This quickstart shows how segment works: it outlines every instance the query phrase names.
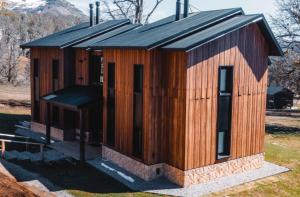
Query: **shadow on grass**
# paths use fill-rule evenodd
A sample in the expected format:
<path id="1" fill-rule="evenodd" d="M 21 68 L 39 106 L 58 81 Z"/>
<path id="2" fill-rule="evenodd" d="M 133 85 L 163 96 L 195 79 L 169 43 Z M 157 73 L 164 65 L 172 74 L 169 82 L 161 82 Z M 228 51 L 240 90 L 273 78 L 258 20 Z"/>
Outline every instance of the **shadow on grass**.
<path id="1" fill-rule="evenodd" d="M 101 172 L 86 164 L 82 164 L 72 159 L 72 162 L 68 161 L 61 161 L 53 163 L 49 163 L 45 164 L 41 163 L 34 163 L 27 161 L 13 161 L 14 164 L 18 165 L 27 170 L 33 173 L 39 174 L 40 176 L 54 184 L 55 186 L 47 184 L 43 179 L 39 180 L 51 191 L 64 190 L 71 190 L 90 193 L 95 194 L 103 194 L 124 193 L 133 192 L 128 188 L 120 183 L 109 176 Z M 31 181 L 32 178 L 26 178 L 29 180 L 21 180 L 24 181 Z"/>
<path id="2" fill-rule="evenodd" d="M 266 128 L 266 132 L 270 134 L 300 134 L 300 128 L 296 127 L 290 127 L 282 125 L 268 125 L 267 123 Z"/>
<path id="3" fill-rule="evenodd" d="M 0 133 L 14 133 L 15 129 L 14 125 L 15 125 L 20 121 L 30 121 L 30 115 L 26 115 L 8 114 L 0 113 Z"/>

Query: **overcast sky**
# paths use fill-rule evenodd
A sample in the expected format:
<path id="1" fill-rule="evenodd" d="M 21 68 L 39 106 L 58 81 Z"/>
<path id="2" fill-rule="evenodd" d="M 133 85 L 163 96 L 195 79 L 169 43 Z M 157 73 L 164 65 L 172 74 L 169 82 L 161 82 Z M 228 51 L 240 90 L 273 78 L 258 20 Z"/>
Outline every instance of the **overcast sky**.
<path id="1" fill-rule="evenodd" d="M 190 4 L 194 7 L 194 11 L 198 10 L 207 10 L 220 9 L 238 7 L 242 7 L 246 14 L 252 14 L 263 13 L 267 18 L 271 15 L 275 13 L 276 9 L 276 5 L 275 0 L 206 0 L 208 1 L 200 0 L 190 0 Z M 151 19 L 151 22 L 173 14 L 175 13 L 175 6 L 176 0 L 164 0 L 164 2 L 160 5 L 158 9 Z M 74 4 L 86 13 L 88 13 L 88 3 L 94 3 L 96 0 L 67 0 Z M 153 5 L 154 0 L 145 0 L 146 4 L 146 10 Z M 181 0 L 182 2 L 185 0 Z"/>

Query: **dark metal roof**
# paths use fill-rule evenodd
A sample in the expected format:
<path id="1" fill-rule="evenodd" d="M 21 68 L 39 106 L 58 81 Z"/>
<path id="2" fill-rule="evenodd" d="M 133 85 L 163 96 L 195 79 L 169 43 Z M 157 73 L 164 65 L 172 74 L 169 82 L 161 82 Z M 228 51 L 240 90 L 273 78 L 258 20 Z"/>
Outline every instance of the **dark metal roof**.
<path id="1" fill-rule="evenodd" d="M 98 36 L 81 43 L 72 47 L 77 48 L 89 48 L 91 44 L 97 43 L 101 41 L 103 41 L 107 39 L 118 35 L 129 31 L 134 29 L 142 25 L 134 24 L 130 24 L 128 25 L 127 25 L 120 27 L 116 29 L 100 35 Z"/>
<path id="2" fill-rule="evenodd" d="M 278 43 L 268 25 L 263 15 L 243 15 L 239 16 L 236 16 L 223 22 L 199 32 L 182 39 L 163 47 L 163 49 L 183 50 L 187 51 L 191 50 L 196 47 L 198 47 L 206 43 L 216 39 L 249 24 L 255 22 L 257 22 L 262 30 L 266 38 L 268 39 L 271 46 L 272 50 L 270 55 L 282 55 L 283 53 Z"/>
<path id="3" fill-rule="evenodd" d="M 70 108 L 74 109 L 78 109 L 85 106 L 95 102 L 100 101 L 100 92 L 99 87 L 93 86 L 74 86 L 72 87 L 57 91 L 48 95 L 42 97 L 41 99 L 53 104 L 59 105 Z"/>
<path id="4" fill-rule="evenodd" d="M 102 34 L 115 29 L 122 26 L 130 23 L 131 22 L 127 19 L 124 19 L 120 20 L 113 20 L 107 21 L 91 27 L 90 28 L 89 23 L 83 23 L 65 30 L 58 32 L 37 40 L 21 45 L 22 48 L 41 47 L 56 47 L 63 48 L 68 46 L 73 45 L 91 38 L 100 34 Z"/>
<path id="5" fill-rule="evenodd" d="M 187 18 L 182 19 L 178 21 L 175 21 L 175 16 L 172 16 L 154 23 L 138 28 L 134 30 L 92 45 L 90 47 L 95 48 L 145 48 L 149 49 L 160 46 L 169 42 L 175 39 L 178 39 L 201 30 L 222 21 L 234 16 L 243 14 L 242 8 L 233 8 L 231 9 L 218 10 L 210 11 L 205 11 L 197 13 L 192 15 Z"/>

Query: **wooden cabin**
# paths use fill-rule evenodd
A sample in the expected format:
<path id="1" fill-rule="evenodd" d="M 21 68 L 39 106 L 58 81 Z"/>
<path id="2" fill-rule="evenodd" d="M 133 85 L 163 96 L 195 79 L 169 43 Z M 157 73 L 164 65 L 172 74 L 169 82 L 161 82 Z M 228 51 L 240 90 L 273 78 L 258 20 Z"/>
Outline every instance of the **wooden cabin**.
<path id="1" fill-rule="evenodd" d="M 144 26 L 130 24 L 130 20 L 115 20 L 94 24 L 92 14 L 90 23 L 82 24 L 21 46 L 31 50 L 32 130 L 47 134 L 47 139 L 54 138 L 62 140 L 79 140 L 81 145 L 81 159 L 84 160 L 84 143 L 100 144 L 102 148 L 102 156 L 144 180 L 150 180 L 163 176 L 182 187 L 206 182 L 220 177 L 258 168 L 263 165 L 264 157 L 265 113 L 268 70 L 268 56 L 282 56 L 281 50 L 263 15 L 245 15 L 242 9 L 238 8 L 198 12 L 191 14 L 187 13 L 188 1 L 185 1 L 184 15 L 180 14 L 179 5 L 175 15 Z"/>

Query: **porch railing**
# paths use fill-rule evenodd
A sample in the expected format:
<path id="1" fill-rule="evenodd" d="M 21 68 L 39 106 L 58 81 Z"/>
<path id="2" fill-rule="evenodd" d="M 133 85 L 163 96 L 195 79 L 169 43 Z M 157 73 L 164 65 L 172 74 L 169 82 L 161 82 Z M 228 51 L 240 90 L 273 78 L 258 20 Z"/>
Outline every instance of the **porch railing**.
<path id="1" fill-rule="evenodd" d="M 7 143 L 18 144 L 24 144 L 26 147 L 26 153 L 28 150 L 28 146 L 30 145 L 39 146 L 40 148 L 41 158 L 43 161 L 44 157 L 44 150 L 45 144 L 41 143 L 31 142 L 29 142 L 30 138 L 28 137 L 13 135 L 0 133 L 1 151 L 1 156 L 4 160 L 5 158 L 6 149 L 6 145 Z M 13 138 L 12 140 L 10 139 L 3 139 L 4 137 L 9 138 Z M 20 141 L 16 139 L 22 139 L 26 141 Z"/>

